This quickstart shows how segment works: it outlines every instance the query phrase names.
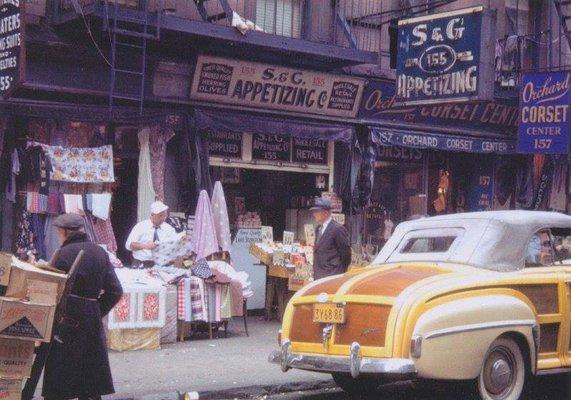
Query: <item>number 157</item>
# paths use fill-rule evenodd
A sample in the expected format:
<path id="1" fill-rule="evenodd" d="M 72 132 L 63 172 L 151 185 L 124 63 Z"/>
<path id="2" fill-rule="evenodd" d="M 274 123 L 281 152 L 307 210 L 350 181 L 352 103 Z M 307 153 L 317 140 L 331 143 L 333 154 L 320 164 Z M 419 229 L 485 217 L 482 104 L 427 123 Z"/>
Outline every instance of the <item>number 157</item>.
<path id="1" fill-rule="evenodd" d="M 552 143 L 552 139 L 534 139 L 534 148 L 537 149 L 548 149 L 550 148 Z"/>

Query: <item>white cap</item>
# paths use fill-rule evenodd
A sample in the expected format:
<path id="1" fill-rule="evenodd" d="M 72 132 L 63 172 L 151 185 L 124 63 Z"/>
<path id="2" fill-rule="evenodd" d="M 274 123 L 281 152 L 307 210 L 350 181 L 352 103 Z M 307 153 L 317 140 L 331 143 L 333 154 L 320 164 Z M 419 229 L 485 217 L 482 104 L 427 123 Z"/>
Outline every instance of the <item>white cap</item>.
<path id="1" fill-rule="evenodd" d="M 162 201 L 156 201 L 152 203 L 150 209 L 152 214 L 159 214 L 163 212 L 168 210 L 168 206 L 163 203 Z"/>

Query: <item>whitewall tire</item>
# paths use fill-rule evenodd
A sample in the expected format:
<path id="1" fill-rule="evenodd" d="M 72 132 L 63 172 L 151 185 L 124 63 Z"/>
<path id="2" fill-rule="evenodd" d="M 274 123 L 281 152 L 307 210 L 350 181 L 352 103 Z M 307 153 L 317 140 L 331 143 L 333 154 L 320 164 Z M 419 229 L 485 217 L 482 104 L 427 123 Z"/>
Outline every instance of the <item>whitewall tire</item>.
<path id="1" fill-rule="evenodd" d="M 526 386 L 527 372 L 526 363 L 522 350 L 516 341 L 506 337 L 500 337 L 493 342 L 486 355 L 484 361 L 477 383 L 478 394 L 482 400 L 520 400 L 523 396 Z"/>

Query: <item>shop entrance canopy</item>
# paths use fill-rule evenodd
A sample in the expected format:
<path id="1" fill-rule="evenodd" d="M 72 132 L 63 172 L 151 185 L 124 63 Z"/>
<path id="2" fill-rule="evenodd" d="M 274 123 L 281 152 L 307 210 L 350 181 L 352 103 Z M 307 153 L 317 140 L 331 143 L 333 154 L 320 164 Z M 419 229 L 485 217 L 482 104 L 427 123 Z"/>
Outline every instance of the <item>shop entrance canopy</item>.
<path id="1" fill-rule="evenodd" d="M 480 137 L 439 133 L 423 131 L 405 130 L 386 127 L 370 126 L 371 139 L 374 144 L 385 146 L 395 146 L 460 152 L 498 154 L 511 154 L 515 153 L 515 147 L 516 143 L 514 139 L 493 137 Z"/>
<path id="2" fill-rule="evenodd" d="M 275 135 L 275 134 L 307 139 L 315 139 L 350 143 L 353 137 L 354 132 L 354 128 L 351 126 L 306 120 L 295 119 L 285 116 L 280 118 L 271 116 L 261 116 L 248 113 L 239 114 L 230 112 L 224 112 L 201 109 L 195 110 L 196 124 L 198 131 L 213 131 L 235 133 L 245 133 Z"/>

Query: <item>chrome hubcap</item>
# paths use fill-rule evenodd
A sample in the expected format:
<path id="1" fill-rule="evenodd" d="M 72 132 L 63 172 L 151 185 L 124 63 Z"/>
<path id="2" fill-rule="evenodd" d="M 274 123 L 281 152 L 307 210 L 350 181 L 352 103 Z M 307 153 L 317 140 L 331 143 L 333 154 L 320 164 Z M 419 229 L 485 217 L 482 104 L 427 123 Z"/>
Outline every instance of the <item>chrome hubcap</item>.
<path id="1" fill-rule="evenodd" d="M 515 384 L 516 376 L 516 366 L 515 359 L 510 350 L 503 347 L 496 347 L 489 355 L 484 366 L 484 384 L 487 391 L 493 399 L 500 400 L 506 398 L 511 392 Z"/>

